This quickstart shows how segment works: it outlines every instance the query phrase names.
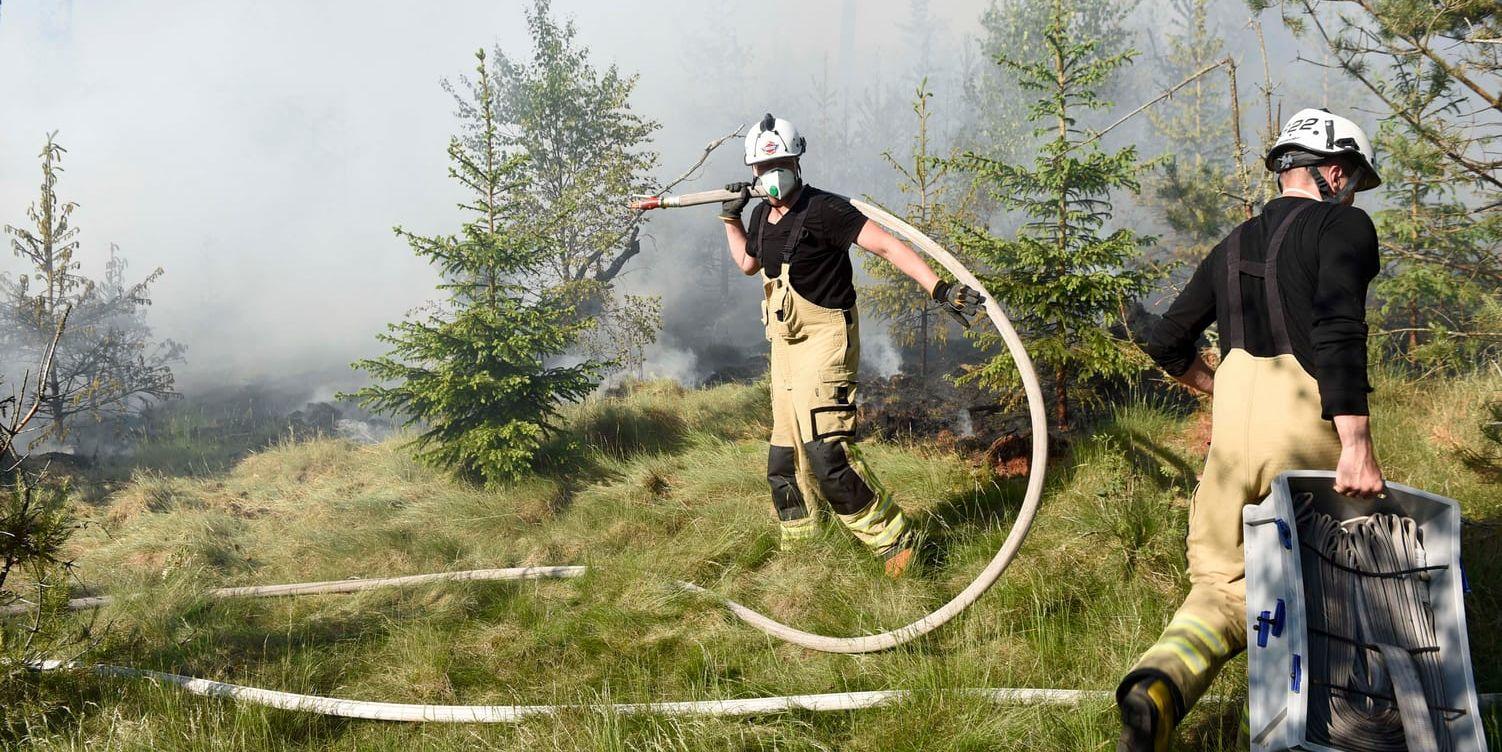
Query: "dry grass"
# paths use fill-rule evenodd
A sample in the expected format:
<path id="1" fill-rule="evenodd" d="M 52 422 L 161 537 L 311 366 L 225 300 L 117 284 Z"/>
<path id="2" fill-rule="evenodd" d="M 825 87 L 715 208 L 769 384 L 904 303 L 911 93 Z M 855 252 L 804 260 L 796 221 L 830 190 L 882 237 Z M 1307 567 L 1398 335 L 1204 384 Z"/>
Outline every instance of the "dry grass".
<path id="1" fill-rule="evenodd" d="M 464 486 L 415 463 L 396 442 L 366 448 L 331 440 L 278 446 L 253 456 L 222 476 L 192 479 L 143 474 L 109 499 L 77 541 L 80 572 L 90 586 L 125 597 L 102 615 L 112 627 L 98 659 L 271 687 L 375 700 L 478 704 L 663 700 L 893 688 L 992 686 L 1107 688 L 1156 635 L 1181 596 L 1185 503 L 1200 463 L 1196 421 L 1140 405 L 1124 408 L 1054 466 L 1043 512 L 1019 560 L 996 588 L 960 620 L 907 648 L 873 656 L 828 656 L 769 641 L 705 601 L 668 586 L 676 577 L 697 582 L 805 628 L 845 635 L 899 625 L 930 610 L 968 583 L 1006 535 L 1021 485 L 995 482 L 959 457 L 930 449 L 875 444 L 867 452 L 906 506 L 926 522 L 940 555 L 903 582 L 886 580 L 877 564 L 837 529 L 794 551 L 779 552 L 763 480 L 766 397 L 761 388 L 728 386 L 702 392 L 650 383 L 623 397 L 591 400 L 570 414 L 570 432 L 548 448 L 548 471 L 500 493 Z M 508 727 L 439 727 L 340 721 L 198 699 L 141 683 L 88 680 L 79 685 L 72 712 L 26 743 L 31 749 L 457 749 L 1100 750 L 1112 748 L 1114 714 L 1105 703 L 1074 710 L 995 707 L 963 696 L 936 694 L 875 711 L 733 719 L 630 718 L 587 711 Z M 1472 519 L 1502 521 L 1502 493 L 1465 464 L 1454 447 L 1479 447 L 1481 405 L 1502 390 L 1502 378 L 1479 377 L 1441 384 L 1380 383 L 1378 438 L 1391 477 L 1462 499 Z M 203 588 L 527 564 L 590 564 L 592 574 L 579 580 L 520 584 L 472 584 L 286 600 L 208 602 Z M 1490 552 L 1496 527 L 1468 528 L 1472 633 L 1480 685 L 1502 692 L 1502 571 Z M 1180 741 L 1183 749 L 1234 750 L 1239 701 L 1192 713 Z M 1243 673 L 1232 669 L 1213 691 L 1239 697 Z"/>

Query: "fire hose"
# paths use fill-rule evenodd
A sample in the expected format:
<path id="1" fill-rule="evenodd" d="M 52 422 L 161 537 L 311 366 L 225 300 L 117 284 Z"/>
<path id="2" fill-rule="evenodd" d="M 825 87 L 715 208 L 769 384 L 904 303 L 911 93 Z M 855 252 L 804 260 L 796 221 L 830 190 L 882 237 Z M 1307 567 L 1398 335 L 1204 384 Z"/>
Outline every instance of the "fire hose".
<path id="1" fill-rule="evenodd" d="M 852 637 L 827 636 L 796 629 L 729 599 L 720 598 L 721 604 L 742 621 L 779 640 L 817 651 L 836 653 L 868 653 L 890 649 L 908 643 L 946 624 L 972 605 L 996 582 L 1015 557 L 1031 527 L 1041 499 L 1047 455 L 1047 428 L 1041 388 L 1030 360 L 1014 327 L 982 283 L 944 248 L 905 221 L 876 206 L 860 200 L 850 200 L 857 209 L 933 259 L 959 280 L 984 296 L 986 313 L 1006 344 L 1020 375 L 1031 414 L 1032 451 L 1027 488 L 1011 529 L 995 555 L 971 583 L 940 608 L 907 625 L 882 633 Z M 472 722 L 511 722 L 526 716 L 555 712 L 565 706 L 430 706 L 364 702 L 284 693 L 132 668 L 100 665 L 82 667 L 104 675 L 143 677 L 173 683 L 195 694 L 232 697 L 247 702 L 339 716 L 379 719 Z M 219 589 L 210 594 L 223 598 L 279 596 L 343 592 L 438 581 L 515 580 L 580 577 L 587 569 L 580 565 L 452 572 L 375 580 L 360 580 Z M 733 715 L 799 708 L 829 710 L 864 707 L 906 697 L 907 691 L 895 691 L 680 703 L 654 703 L 611 707 L 629 712 Z M 1106 693 L 1083 693 L 1066 690 L 1007 690 L 970 690 L 995 699 L 1011 701 L 1072 702 Z M 737 195 L 723 190 L 673 196 L 646 197 L 632 202 L 631 208 L 641 210 L 722 202 Z M 69 609 L 95 608 L 110 602 L 108 596 L 70 600 Z M 678 582 L 684 590 L 715 595 L 693 583 Z M 65 668 L 64 664 L 53 662 L 37 665 L 43 669 Z"/>
<path id="2" fill-rule="evenodd" d="M 1376 752 L 1450 752 L 1454 747 L 1445 725 L 1443 671 L 1428 587 L 1425 553 L 1416 521 L 1394 514 L 1375 514 L 1343 520 L 1315 510 L 1310 494 L 1298 500 L 1297 514 L 1301 537 L 1315 556 L 1306 559 L 1304 583 L 1312 609 L 1310 657 L 1310 675 L 1326 677 L 1327 702 L 1310 702 L 1310 727 L 1327 730 L 1330 743 Z"/>
<path id="3" fill-rule="evenodd" d="M 847 711 L 878 707 L 925 694 L 914 690 L 882 690 L 714 700 L 610 704 L 508 705 L 429 705 L 353 700 L 279 691 L 165 672 L 121 666 L 47 661 L 34 665 L 39 670 L 81 670 L 107 677 L 144 679 L 157 684 L 171 685 L 198 696 L 221 698 L 284 710 L 350 718 L 399 722 L 474 723 L 515 723 L 531 717 L 545 717 L 573 711 L 598 711 L 626 715 L 649 714 L 727 717 L 758 715 L 792 711 Z M 473 570 L 375 579 L 357 579 L 265 586 L 222 588 L 208 592 L 212 598 L 246 598 L 351 593 L 383 588 L 463 581 L 516 581 L 575 578 L 587 573 L 584 565 Z M 1101 690 L 1006 688 L 961 688 L 948 693 L 982 699 L 998 704 L 1073 706 L 1112 700 L 1112 692 Z M 103 596 L 70 600 L 70 609 L 98 608 L 110 603 L 113 598 Z M 1497 696 L 1480 697 L 1483 707 L 1496 702 Z M 20 612 L 15 606 L 0 612 L 0 616 Z M 1205 697 L 1202 702 L 1224 701 L 1225 697 Z"/>

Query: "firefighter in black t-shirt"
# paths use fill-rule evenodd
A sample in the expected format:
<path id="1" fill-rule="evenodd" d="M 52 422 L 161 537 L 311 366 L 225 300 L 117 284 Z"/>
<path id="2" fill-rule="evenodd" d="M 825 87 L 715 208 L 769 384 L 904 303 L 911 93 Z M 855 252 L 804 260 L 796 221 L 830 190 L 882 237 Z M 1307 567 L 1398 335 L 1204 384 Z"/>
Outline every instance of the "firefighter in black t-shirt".
<path id="1" fill-rule="evenodd" d="M 798 163 L 806 144 L 790 122 L 767 114 L 745 137 L 745 161 L 768 198 L 753 210 L 748 233 L 740 218 L 750 199 L 750 182 L 726 186 L 740 195 L 721 207 L 732 259 L 747 276 L 761 272 L 764 294 L 762 318 L 771 348 L 770 371 L 773 417 L 767 473 L 784 543 L 812 536 L 817 530 L 817 510 L 809 501 L 817 495 L 827 499 L 844 525 L 884 561 L 887 574 L 896 577 L 913 561 L 912 535 L 902 511 L 871 471 L 854 444 L 859 357 L 859 321 L 849 248 L 854 243 L 897 267 L 955 315 L 966 321 L 980 308 L 981 297 L 968 287 L 940 280 L 919 255 L 864 216 L 843 197 L 804 184 Z"/>
<path id="2" fill-rule="evenodd" d="M 1275 476 L 1288 470 L 1335 469 L 1335 492 L 1368 499 L 1385 488 L 1368 427 L 1365 303 L 1367 287 L 1378 271 L 1377 235 L 1370 217 L 1352 205 L 1355 192 L 1380 185 L 1371 145 L 1358 125 L 1324 110 L 1305 109 L 1289 121 L 1265 159 L 1266 168 L 1277 174 L 1281 194 L 1213 249 L 1148 338 L 1145 349 L 1172 377 L 1198 391 L 1213 394 L 1212 438 L 1204 470 L 1190 506 L 1187 546 L 1191 591 L 1162 634 L 1122 681 L 1117 693 L 1123 723 L 1118 752 L 1166 752 L 1174 726 L 1207 689 L 1221 668 L 1246 646 L 1247 631 L 1241 509 L 1265 497 Z M 1219 323 L 1221 363 L 1212 371 L 1197 351 L 1198 336 L 1215 321 Z"/>

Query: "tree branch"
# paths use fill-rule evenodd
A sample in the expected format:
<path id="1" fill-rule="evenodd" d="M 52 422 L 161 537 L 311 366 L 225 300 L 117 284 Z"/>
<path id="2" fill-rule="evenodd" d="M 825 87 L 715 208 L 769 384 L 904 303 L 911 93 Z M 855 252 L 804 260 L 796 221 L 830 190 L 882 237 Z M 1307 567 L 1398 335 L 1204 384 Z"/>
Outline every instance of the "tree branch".
<path id="1" fill-rule="evenodd" d="M 11 423 L 0 428 L 0 459 L 11 455 L 15 439 L 38 414 L 44 401 L 47 381 L 54 369 L 57 349 L 71 311 L 71 306 L 65 306 L 57 323 L 51 340 L 44 352 L 36 377 L 36 388 L 29 408 L 21 413 L 24 396 L 16 399 L 14 405 L 17 412 Z M 25 379 L 21 387 L 21 395 L 25 394 L 26 384 L 30 379 Z"/>
<path id="2" fill-rule="evenodd" d="M 1470 78 L 1464 70 L 1456 67 L 1433 50 L 1419 38 L 1399 32 L 1395 32 L 1397 36 L 1405 40 L 1448 75 L 1461 83 L 1489 104 L 1492 108 L 1502 112 L 1502 96 L 1485 90 L 1479 83 Z M 1379 17 L 1369 0 L 1350 0 L 1356 3 L 1375 19 Z"/>
<path id="3" fill-rule="evenodd" d="M 1230 58 L 1226 58 L 1206 66 L 1172 86 L 1156 97 L 1142 104 L 1101 131 L 1065 150 L 1065 154 L 1098 141 L 1109 132 L 1157 103 L 1169 98 L 1180 89 L 1209 73 L 1230 63 Z"/>
<path id="4" fill-rule="evenodd" d="M 628 238 L 625 246 L 606 268 L 600 270 L 593 279 L 599 282 L 607 282 L 617 276 L 626 262 L 641 251 L 637 236 L 645 210 L 637 210 L 619 234 L 586 258 L 573 275 L 574 280 L 582 280 L 591 268 L 605 256 L 607 249 Z M 685 171 L 661 187 L 654 195 L 662 195 L 694 176 L 702 167 L 713 152 L 728 141 L 741 136 L 746 125 L 742 125 L 730 133 L 709 142 L 704 148 L 698 159 Z"/>
<path id="5" fill-rule="evenodd" d="M 1454 337 L 1467 338 L 1502 338 L 1502 332 L 1487 332 L 1481 331 L 1475 332 L 1453 331 L 1445 330 L 1443 334 Z M 1434 330 L 1421 327 L 1400 328 L 1380 330 L 1373 333 L 1378 336 L 1409 333 L 1429 333 Z"/>
<path id="6" fill-rule="evenodd" d="M 1480 166 L 1472 163 L 1467 157 L 1454 151 L 1427 127 L 1422 124 L 1408 110 L 1392 100 L 1384 91 L 1365 76 L 1358 69 L 1349 59 L 1339 54 L 1341 48 L 1331 37 L 1311 5 L 1310 0 L 1300 0 L 1301 4 L 1310 16 L 1316 28 L 1329 48 L 1336 53 L 1341 66 L 1346 72 L 1365 86 L 1388 106 L 1390 110 L 1404 120 L 1419 135 L 1457 164 L 1480 179 L 1502 189 L 1502 179 L 1492 175 Z"/>

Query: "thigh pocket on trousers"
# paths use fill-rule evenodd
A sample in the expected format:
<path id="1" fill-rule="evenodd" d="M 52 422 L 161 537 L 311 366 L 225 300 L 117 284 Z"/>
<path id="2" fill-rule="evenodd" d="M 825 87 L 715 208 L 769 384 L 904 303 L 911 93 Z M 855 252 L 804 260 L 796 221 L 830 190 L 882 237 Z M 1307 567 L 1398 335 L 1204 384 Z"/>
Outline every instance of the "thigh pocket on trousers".
<path id="1" fill-rule="evenodd" d="M 813 441 L 837 437 L 854 438 L 856 432 L 857 410 L 854 400 L 856 382 L 842 373 L 831 377 L 824 377 L 816 387 L 815 404 L 809 411 L 809 422 Z"/>

